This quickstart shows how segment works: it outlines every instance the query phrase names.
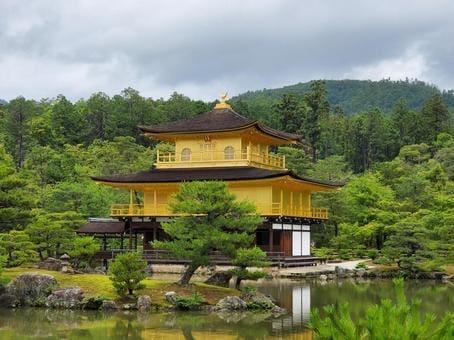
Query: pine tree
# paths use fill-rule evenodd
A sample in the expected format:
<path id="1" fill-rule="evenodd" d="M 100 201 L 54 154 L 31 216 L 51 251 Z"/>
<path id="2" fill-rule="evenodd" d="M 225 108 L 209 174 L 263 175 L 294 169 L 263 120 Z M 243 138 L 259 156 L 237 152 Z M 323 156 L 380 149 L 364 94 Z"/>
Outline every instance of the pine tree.
<path id="1" fill-rule="evenodd" d="M 227 255 L 233 257 L 239 247 L 249 247 L 253 240 L 253 233 L 262 218 L 255 213 L 255 208 L 252 204 L 245 202 L 237 202 L 234 195 L 229 192 L 224 182 L 200 182 L 196 181 L 181 184 L 180 189 L 175 195 L 170 204 L 170 208 L 173 214 L 182 215 L 162 224 L 163 229 L 170 237 L 170 241 L 153 241 L 153 247 L 169 250 L 179 258 L 190 260 L 189 264 L 180 279 L 178 284 L 187 285 L 195 271 L 201 266 L 209 266 L 212 262 L 211 251 L 220 251 Z"/>

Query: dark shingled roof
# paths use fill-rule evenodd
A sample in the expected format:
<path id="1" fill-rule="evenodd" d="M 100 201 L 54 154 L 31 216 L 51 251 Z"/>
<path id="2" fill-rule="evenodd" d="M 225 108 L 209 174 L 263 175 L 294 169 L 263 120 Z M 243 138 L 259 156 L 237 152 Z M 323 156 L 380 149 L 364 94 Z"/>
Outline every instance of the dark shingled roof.
<path id="1" fill-rule="evenodd" d="M 139 126 L 140 130 L 145 133 L 152 133 L 156 134 L 163 133 L 187 133 L 227 131 L 244 129 L 245 128 L 254 126 L 259 130 L 269 135 L 282 139 L 293 141 L 300 141 L 303 136 L 276 130 L 265 126 L 259 123 L 258 121 L 247 118 L 237 113 L 231 109 L 213 109 L 212 111 L 206 112 L 198 115 L 192 118 L 175 121 L 152 126 Z"/>
<path id="2" fill-rule="evenodd" d="M 125 223 L 120 221 L 116 222 L 107 222 L 97 221 L 95 222 L 91 221 L 87 223 L 87 224 L 76 230 L 76 233 L 87 234 L 122 234 L 125 230 Z"/>
<path id="3" fill-rule="evenodd" d="M 339 187 L 343 184 L 317 180 L 295 175 L 293 172 L 286 170 L 270 170 L 252 167 L 220 167 L 218 168 L 206 168 L 162 169 L 158 169 L 122 175 L 106 176 L 96 176 L 91 178 L 96 181 L 115 183 L 159 183 L 178 182 L 200 180 L 246 180 L 263 179 L 280 177 L 289 175 L 293 178 L 311 183 L 332 187 Z"/>

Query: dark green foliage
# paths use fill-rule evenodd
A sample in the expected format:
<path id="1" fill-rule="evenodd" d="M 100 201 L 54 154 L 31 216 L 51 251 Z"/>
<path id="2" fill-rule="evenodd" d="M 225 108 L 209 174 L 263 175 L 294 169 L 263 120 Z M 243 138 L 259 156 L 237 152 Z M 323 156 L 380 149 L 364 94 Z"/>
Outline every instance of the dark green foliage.
<path id="1" fill-rule="evenodd" d="M 426 101 L 434 95 L 441 92 L 435 87 L 418 80 L 412 81 L 399 81 L 383 80 L 379 81 L 361 80 L 324 80 L 327 91 L 327 96 L 330 106 L 335 107 L 339 107 L 348 115 L 378 107 L 385 112 L 391 112 L 394 106 L 400 99 L 404 99 L 408 104 L 411 109 L 420 109 Z M 249 91 L 231 99 L 232 103 L 240 100 L 248 105 L 250 112 L 260 117 L 267 117 L 273 104 L 277 103 L 284 94 L 292 94 L 301 97 L 310 90 L 311 82 L 306 82 L 275 89 L 265 89 L 257 91 Z M 454 94 L 451 92 L 442 92 L 442 97 L 449 107 L 454 107 Z"/>
<path id="2" fill-rule="evenodd" d="M 240 247 L 246 247 L 252 244 L 254 230 L 261 221 L 260 216 L 256 215 L 254 206 L 247 202 L 237 202 L 232 194 L 228 191 L 225 182 L 194 182 L 181 183 L 180 189 L 174 196 L 170 203 L 171 211 L 176 214 L 182 214 L 182 216 L 162 224 L 164 231 L 172 238 L 168 241 L 152 242 L 155 247 L 169 250 L 179 258 L 189 259 L 191 262 L 186 269 L 180 280 L 180 284 L 187 284 L 195 271 L 198 267 L 211 265 L 210 251 L 220 251 L 232 257 Z"/>
<path id="3" fill-rule="evenodd" d="M 312 195 L 312 205 L 330 208 L 330 218 L 326 223 L 312 227 L 312 238 L 316 246 L 328 249 L 329 256 L 368 256 L 387 263 L 396 263 L 409 270 L 443 269 L 443 265 L 454 262 L 453 240 L 454 210 L 453 202 L 454 155 L 453 118 L 454 96 L 452 91 L 440 93 L 436 88 L 418 81 L 345 81 L 318 81 L 291 86 L 281 89 L 250 92 L 230 100 L 235 110 L 272 127 L 303 134 L 306 142 L 291 147 L 279 146 L 276 151 L 286 156 L 288 168 L 301 175 L 330 181 L 351 182 L 342 190 Z M 168 100 L 148 98 L 130 87 L 118 94 L 110 97 L 103 93 L 95 93 L 88 99 L 71 102 L 62 95 L 50 100 L 33 101 L 20 97 L 0 105 L 0 218 L 0 231 L 25 230 L 43 257 L 70 251 L 75 219 L 81 220 L 91 216 L 109 216 L 109 205 L 127 201 L 127 193 L 95 184 L 88 176 L 125 173 L 152 169 L 157 148 L 169 151 L 173 148 L 166 144 L 157 144 L 139 134 L 137 125 L 149 125 L 189 117 L 211 109 L 215 103 L 196 101 L 175 92 Z M 224 240 L 209 250 L 222 249 L 234 255 L 232 247 Z M 72 227 L 58 224 L 67 218 Z M 16 251 L 17 259 L 21 263 L 24 254 Z M 141 194 L 135 193 L 136 202 L 142 202 Z M 39 214 L 30 213 L 36 208 L 41 209 Z M 317 163 L 309 162 L 316 155 Z M 188 271 L 197 269 L 195 263 Z"/>
<path id="4" fill-rule="evenodd" d="M 262 271 L 248 269 L 248 267 L 254 267 L 258 268 L 267 266 L 270 264 L 266 260 L 266 253 L 256 246 L 252 248 L 241 248 L 236 252 L 235 256 L 232 261 L 233 266 L 234 265 L 238 267 L 231 270 L 232 274 L 236 277 L 236 281 L 235 285 L 238 290 L 242 280 L 253 280 L 255 281 L 261 278 L 266 277 L 266 273 Z"/>
<path id="5" fill-rule="evenodd" d="M 6 256 L 6 266 L 10 267 L 17 266 L 33 262 L 37 260 L 37 254 L 35 250 L 35 246 L 27 234 L 24 231 L 12 230 L 7 233 L 0 233 L 0 255 Z"/>
<path id="6" fill-rule="evenodd" d="M 323 308 L 323 315 L 318 309 L 314 309 L 311 313 L 311 320 L 309 326 L 314 332 L 316 339 L 350 340 L 359 339 L 397 339 L 401 340 L 420 339 L 451 339 L 454 335 L 454 314 L 448 312 L 442 320 L 437 321 L 435 316 L 431 314 L 422 315 L 420 309 L 420 301 L 412 300 L 409 304 L 405 296 L 403 287 L 404 283 L 402 279 L 394 280 L 396 293 L 396 302 L 386 299 L 382 300 L 380 304 L 371 306 L 367 308 L 365 315 L 356 321 L 352 320 L 348 307 L 348 303 L 344 303 L 337 307 L 331 305 Z"/>
<path id="7" fill-rule="evenodd" d="M 5 251 L 5 250 L 0 248 L 0 288 L 6 285 L 10 280 L 9 278 L 2 275 L 3 273 L 3 271 L 7 263 L 7 256 L 3 254 Z"/>
<path id="8" fill-rule="evenodd" d="M 73 242 L 75 237 L 74 230 L 81 226 L 85 221 L 80 214 L 70 211 L 59 213 L 51 213 L 38 209 L 33 211 L 33 221 L 26 227 L 25 231 L 29 236 L 31 241 L 35 245 L 35 249 L 38 253 L 41 260 L 43 260 L 48 257 L 55 257 L 57 258 L 73 247 Z"/>
<path id="9" fill-rule="evenodd" d="M 312 161 L 315 162 L 317 159 L 317 151 L 319 148 L 320 139 L 322 131 L 322 123 L 327 116 L 330 108 L 326 95 L 325 83 L 319 80 L 311 82 L 309 91 L 304 94 L 304 102 L 307 107 L 306 114 L 305 112 L 303 123 L 301 130 L 305 139 L 311 146 Z"/>
<path id="10" fill-rule="evenodd" d="M 184 311 L 192 310 L 196 310 L 200 308 L 204 301 L 203 297 L 199 292 L 198 294 L 197 292 L 193 294 L 188 296 L 182 296 L 178 295 L 175 297 L 176 307 L 180 310 L 186 310 Z"/>
<path id="11" fill-rule="evenodd" d="M 86 267 L 90 267 L 93 256 L 96 252 L 100 250 L 100 246 L 98 242 L 92 237 L 88 236 L 79 236 L 74 238 L 68 252 L 71 258 L 71 262 L 73 263 L 75 267 L 81 268 Z"/>
<path id="12" fill-rule="evenodd" d="M 141 282 L 147 277 L 144 271 L 146 267 L 146 262 L 141 258 L 141 254 L 132 252 L 129 252 L 116 256 L 109 266 L 109 277 L 113 283 L 113 285 L 119 295 L 125 295 L 127 294 L 132 295 L 134 291 L 144 288 L 144 286 Z"/>

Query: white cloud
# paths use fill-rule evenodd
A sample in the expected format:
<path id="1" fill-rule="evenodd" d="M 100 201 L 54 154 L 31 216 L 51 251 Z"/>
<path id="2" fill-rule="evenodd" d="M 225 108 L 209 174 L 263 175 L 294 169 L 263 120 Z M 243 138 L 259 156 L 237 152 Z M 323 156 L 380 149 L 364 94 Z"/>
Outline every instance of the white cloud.
<path id="1" fill-rule="evenodd" d="M 371 64 L 358 66 L 349 71 L 344 74 L 345 78 L 377 80 L 385 79 L 389 78 L 393 80 L 404 80 L 405 78 L 418 79 L 429 79 L 430 77 L 429 70 L 430 72 L 430 66 L 426 57 L 416 49 L 412 48 L 399 57 L 380 60 Z"/>
<path id="2" fill-rule="evenodd" d="M 187 1 L 165 0 L 160 1 L 130 0 L 76 0 L 68 1 L 38 0 L 32 1 L 0 0 L 0 98 L 10 99 L 19 95 L 35 98 L 54 97 L 61 92 L 71 99 L 86 97 L 96 91 L 103 91 L 111 95 L 131 85 L 145 95 L 154 97 L 167 96 L 175 90 L 197 98 L 213 100 L 224 88 L 233 94 L 250 89 L 270 88 L 318 78 L 337 79 L 345 77 L 380 79 L 384 77 L 398 78 L 415 77 L 430 81 L 446 88 L 454 88 L 454 69 L 453 64 L 454 46 L 453 33 L 454 3 L 447 0 L 419 1 L 406 0 L 384 1 L 345 0 L 341 1 L 249 0 L 212 1 L 194 0 Z"/>

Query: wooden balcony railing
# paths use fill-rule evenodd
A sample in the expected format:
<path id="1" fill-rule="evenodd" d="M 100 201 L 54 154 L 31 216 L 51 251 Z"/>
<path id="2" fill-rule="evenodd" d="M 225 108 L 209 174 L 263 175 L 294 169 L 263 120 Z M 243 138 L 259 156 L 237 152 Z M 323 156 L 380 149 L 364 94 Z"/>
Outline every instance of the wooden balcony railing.
<path id="1" fill-rule="evenodd" d="M 218 166 L 239 165 L 243 166 L 248 165 L 277 169 L 285 169 L 285 156 L 267 154 L 253 153 L 248 146 L 247 150 L 235 151 L 231 153 L 226 153 L 223 151 L 214 151 L 192 152 L 187 155 L 178 154 L 174 152 L 161 152 L 157 149 L 156 167 L 175 167 L 208 166 Z"/>
<path id="2" fill-rule="evenodd" d="M 283 206 L 279 203 L 274 203 L 272 204 L 257 204 L 257 210 L 260 215 L 267 216 L 282 216 L 303 217 L 319 219 L 328 219 L 328 208 L 318 208 L 304 209 L 296 207 Z M 121 217 L 132 216 L 136 217 L 149 216 L 167 217 L 172 216 L 177 216 L 176 214 L 172 214 L 168 209 L 167 204 L 159 204 L 147 206 L 135 204 L 115 204 L 111 206 L 111 217 Z"/>

